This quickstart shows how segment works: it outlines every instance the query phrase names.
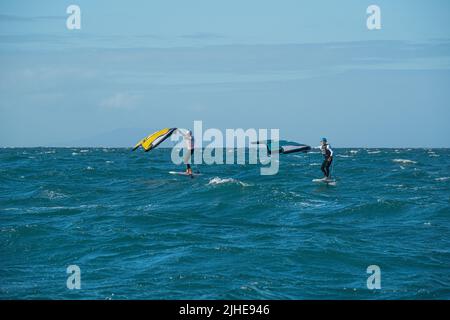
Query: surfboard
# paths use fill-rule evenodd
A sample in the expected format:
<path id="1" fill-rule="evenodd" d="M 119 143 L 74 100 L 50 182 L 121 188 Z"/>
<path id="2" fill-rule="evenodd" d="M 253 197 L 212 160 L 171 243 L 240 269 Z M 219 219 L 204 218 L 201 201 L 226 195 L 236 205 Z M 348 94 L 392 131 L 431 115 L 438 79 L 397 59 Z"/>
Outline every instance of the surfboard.
<path id="1" fill-rule="evenodd" d="M 202 174 L 197 172 L 193 172 L 192 174 L 189 174 L 184 171 L 180 172 L 176 171 L 169 171 L 169 174 L 175 175 L 190 176 L 192 177 L 201 175 Z"/>
<path id="2" fill-rule="evenodd" d="M 323 183 L 327 185 L 336 185 L 336 180 L 332 179 L 326 179 L 323 178 L 319 179 L 314 179 L 311 181 L 318 183 Z"/>

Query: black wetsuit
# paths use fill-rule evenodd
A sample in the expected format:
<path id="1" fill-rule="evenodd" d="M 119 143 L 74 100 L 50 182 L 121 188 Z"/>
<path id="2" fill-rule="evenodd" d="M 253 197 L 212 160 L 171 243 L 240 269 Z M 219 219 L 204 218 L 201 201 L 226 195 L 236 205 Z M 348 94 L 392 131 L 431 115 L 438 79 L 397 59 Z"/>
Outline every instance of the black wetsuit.
<path id="1" fill-rule="evenodd" d="M 185 135 L 187 134 L 183 134 L 185 140 L 186 146 L 188 152 L 185 155 L 184 162 L 186 165 L 186 169 L 189 170 L 191 169 L 191 165 L 190 164 L 192 160 L 192 156 L 194 153 L 194 138 L 191 134 Z"/>
<path id="2" fill-rule="evenodd" d="M 329 148 L 328 149 L 328 144 L 326 144 L 321 147 L 321 151 L 324 157 L 324 160 L 321 167 L 321 171 L 324 173 L 325 177 L 329 178 L 330 176 L 330 168 L 332 161 L 332 154 Z"/>
<path id="3" fill-rule="evenodd" d="M 189 160 L 191 159 L 193 154 L 194 154 L 194 149 L 191 149 L 189 155 L 190 153 L 189 157 L 185 157 L 188 158 L 189 158 Z M 186 163 L 187 169 L 191 169 L 191 167 L 190 163 Z"/>

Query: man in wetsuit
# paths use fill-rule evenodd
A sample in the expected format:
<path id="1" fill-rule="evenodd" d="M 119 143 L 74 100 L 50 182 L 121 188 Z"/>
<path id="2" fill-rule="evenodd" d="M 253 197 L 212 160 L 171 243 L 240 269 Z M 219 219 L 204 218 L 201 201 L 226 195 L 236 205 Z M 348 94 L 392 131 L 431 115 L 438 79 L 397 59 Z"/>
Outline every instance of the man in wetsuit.
<path id="1" fill-rule="evenodd" d="M 332 163 L 333 157 L 333 152 L 330 146 L 327 142 L 327 138 L 322 138 L 320 147 L 322 155 L 324 156 L 324 160 L 321 167 L 321 171 L 325 174 L 323 179 L 326 180 L 330 178 L 330 167 Z"/>

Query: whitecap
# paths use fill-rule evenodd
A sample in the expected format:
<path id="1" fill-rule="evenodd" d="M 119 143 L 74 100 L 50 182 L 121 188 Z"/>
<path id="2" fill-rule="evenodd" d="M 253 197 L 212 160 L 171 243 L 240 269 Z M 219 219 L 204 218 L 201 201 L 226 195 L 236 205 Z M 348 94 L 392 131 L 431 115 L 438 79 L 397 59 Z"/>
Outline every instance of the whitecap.
<path id="1" fill-rule="evenodd" d="M 56 199 L 66 198 L 67 196 L 65 194 L 50 190 L 44 190 L 42 193 L 45 197 L 51 200 Z"/>
<path id="2" fill-rule="evenodd" d="M 416 164 L 417 162 L 412 160 L 406 159 L 393 159 L 392 161 L 397 163 L 408 164 Z"/>
<path id="3" fill-rule="evenodd" d="M 247 184 L 238 180 L 231 178 L 225 178 L 215 177 L 209 180 L 208 185 L 217 185 L 230 183 L 233 184 L 238 184 L 242 186 L 249 186 L 249 184 Z"/>
<path id="4" fill-rule="evenodd" d="M 81 152 L 79 153 L 85 153 L 89 152 L 89 150 L 84 149 L 79 151 Z"/>
<path id="5" fill-rule="evenodd" d="M 31 213 L 37 213 L 45 211 L 49 211 L 70 210 L 76 210 L 83 209 L 81 210 L 91 209 L 95 209 L 99 207 L 109 208 L 113 208 L 119 206 L 117 205 L 108 205 L 88 204 L 90 205 L 69 206 L 60 206 L 40 207 L 30 207 L 26 209 L 26 212 Z"/>
<path id="6" fill-rule="evenodd" d="M 386 187 L 392 187 L 401 188 L 405 187 L 404 185 L 400 184 L 385 184 Z"/>
<path id="7" fill-rule="evenodd" d="M 367 151 L 368 154 L 377 154 L 381 152 L 382 151 Z"/>
<path id="8" fill-rule="evenodd" d="M 79 154 L 75 152 L 72 152 L 72 156 L 75 156 Z"/>
<path id="9" fill-rule="evenodd" d="M 350 150 L 350 153 L 355 154 L 356 154 L 360 151 L 356 150 Z"/>
<path id="10" fill-rule="evenodd" d="M 446 181 L 450 179 L 450 177 L 438 177 L 440 178 L 435 178 L 435 181 Z"/>

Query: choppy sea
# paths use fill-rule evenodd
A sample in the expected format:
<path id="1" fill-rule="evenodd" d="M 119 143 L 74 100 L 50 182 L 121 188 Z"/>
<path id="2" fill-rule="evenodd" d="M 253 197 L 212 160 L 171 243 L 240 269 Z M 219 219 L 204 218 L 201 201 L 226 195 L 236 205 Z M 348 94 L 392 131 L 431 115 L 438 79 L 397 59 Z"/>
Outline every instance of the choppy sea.
<path id="1" fill-rule="evenodd" d="M 203 174 L 194 178 L 170 175 L 168 171 L 183 170 L 170 162 L 170 150 L 160 149 L 147 153 L 118 148 L 2 148 L 0 152 L 0 299 L 19 299 L 450 299 L 450 149 L 335 149 L 333 175 L 337 182 L 334 186 L 311 182 L 320 176 L 321 155 L 317 153 L 284 155 L 280 157 L 278 175 L 260 176 L 260 165 L 200 165 L 195 167 Z M 79 266 L 81 288 L 72 290 L 67 287 L 67 267 L 71 265 Z M 380 289 L 369 289 L 367 267 L 378 265 Z"/>

